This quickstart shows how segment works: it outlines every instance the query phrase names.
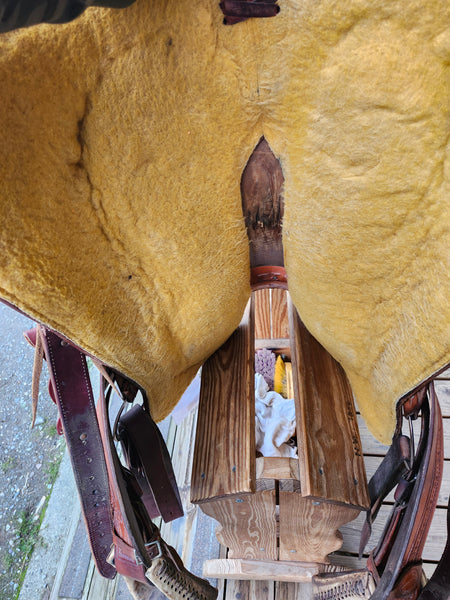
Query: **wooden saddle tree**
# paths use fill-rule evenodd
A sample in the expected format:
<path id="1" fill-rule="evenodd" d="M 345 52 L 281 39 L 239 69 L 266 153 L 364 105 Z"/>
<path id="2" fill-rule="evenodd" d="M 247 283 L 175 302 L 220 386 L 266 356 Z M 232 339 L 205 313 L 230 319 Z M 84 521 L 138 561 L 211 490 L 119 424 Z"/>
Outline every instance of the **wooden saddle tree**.
<path id="1" fill-rule="evenodd" d="M 343 369 L 306 329 L 288 295 L 282 243 L 283 195 L 283 177 L 281 166 L 263 137 L 256 147 L 243 173 L 241 185 L 243 211 L 249 239 L 252 295 L 240 325 L 224 345 L 207 360 L 203 368 L 191 488 L 191 501 L 220 523 L 216 536 L 228 550 L 228 559 L 205 561 L 204 576 L 246 579 L 270 579 L 283 581 L 309 581 L 314 573 L 333 570 L 326 555 L 340 548 L 343 539 L 337 528 L 357 517 L 369 505 L 366 477 L 352 393 Z M 259 347 L 268 347 L 291 357 L 293 377 L 299 459 L 255 456 L 255 423 L 254 354 Z"/>

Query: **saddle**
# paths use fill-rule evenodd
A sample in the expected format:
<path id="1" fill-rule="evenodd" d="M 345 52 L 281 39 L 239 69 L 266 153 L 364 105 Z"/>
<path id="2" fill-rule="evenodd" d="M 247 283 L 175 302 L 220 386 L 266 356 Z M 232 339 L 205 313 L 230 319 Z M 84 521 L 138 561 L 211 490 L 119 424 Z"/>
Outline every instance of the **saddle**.
<path id="1" fill-rule="evenodd" d="M 127 378 L 151 400 L 144 411 L 156 421 L 168 414 L 200 365 L 237 327 L 253 284 L 282 281 L 285 268 L 292 298 L 307 328 L 345 368 L 364 417 L 373 433 L 384 442 L 399 438 L 399 407 L 449 362 L 446 258 L 448 247 L 445 153 L 448 125 L 448 89 L 446 85 L 449 53 L 448 8 L 437 0 L 420 7 L 414 1 L 350 3 L 285 1 L 265 20 L 224 1 L 222 11 L 214 1 L 167 2 L 140 0 L 123 11 L 91 8 L 75 21 L 55 28 L 45 24 L 1 36 L 0 80 L 4 103 L 0 160 L 2 174 L 1 297 L 67 341 L 106 365 L 106 381 Z M 251 231 L 266 233 L 281 225 L 279 205 L 264 200 L 242 217 L 240 176 L 262 138 L 281 161 L 285 204 L 281 250 L 254 260 L 259 237 L 246 236 L 245 217 L 251 216 Z M 420 406 L 431 414 L 418 458 L 405 473 L 395 464 L 393 482 L 408 490 L 400 501 L 421 510 L 418 487 L 403 483 L 425 477 L 428 443 L 438 444 L 436 407 L 431 390 Z M 420 543 L 392 568 L 384 548 L 377 551 L 371 572 L 378 597 L 388 598 L 406 567 L 420 555 Z M 130 529 L 146 532 L 141 542 L 124 541 L 145 565 L 146 543 L 155 551 L 153 527 L 144 519 Z M 375 483 L 368 529 L 388 483 Z M 444 588 L 446 557 L 426 595 Z M 400 509 L 389 533 L 407 524 Z M 116 483 L 133 498 L 133 486 Z M 152 513 L 151 493 L 145 492 Z"/>

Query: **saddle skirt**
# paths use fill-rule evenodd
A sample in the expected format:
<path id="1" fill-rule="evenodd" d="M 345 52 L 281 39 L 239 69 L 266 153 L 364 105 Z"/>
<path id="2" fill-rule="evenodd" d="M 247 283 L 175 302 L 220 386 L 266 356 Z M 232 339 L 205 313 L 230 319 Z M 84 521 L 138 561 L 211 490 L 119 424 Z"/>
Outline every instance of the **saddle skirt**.
<path id="1" fill-rule="evenodd" d="M 40 25 L 0 37 L 0 87 L 2 100 L 0 158 L 1 181 L 0 296 L 146 388 L 156 421 L 169 413 L 203 361 L 224 342 L 238 324 L 250 293 L 248 244 L 241 207 L 240 178 L 247 161 L 262 135 L 280 161 L 285 179 L 283 241 L 291 297 L 310 332 L 343 364 L 368 427 L 387 444 L 394 430 L 396 400 L 450 362 L 449 330 L 450 74 L 450 4 L 435 0 L 351 0 L 339 3 L 329 0 L 280 0 L 280 13 L 272 19 L 252 19 L 226 27 L 217 0 L 139 0 L 126 10 L 89 9 L 75 22 L 58 26 Z"/>

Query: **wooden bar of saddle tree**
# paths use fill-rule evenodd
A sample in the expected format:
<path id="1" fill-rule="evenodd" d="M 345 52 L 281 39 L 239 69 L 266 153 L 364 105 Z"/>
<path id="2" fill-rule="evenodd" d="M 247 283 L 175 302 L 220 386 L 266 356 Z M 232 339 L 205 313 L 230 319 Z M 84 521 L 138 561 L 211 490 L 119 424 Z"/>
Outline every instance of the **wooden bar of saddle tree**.
<path id="1" fill-rule="evenodd" d="M 291 339 L 291 354 L 296 411 L 298 448 L 300 463 L 300 476 L 302 495 L 323 501 L 352 506 L 365 511 L 370 505 L 362 450 L 351 387 L 341 366 L 319 343 L 308 331 L 302 322 L 290 298 L 288 304 Z"/>
<path id="2" fill-rule="evenodd" d="M 222 347 L 211 356 L 203 366 L 201 387 L 191 486 L 191 502 L 197 503 L 234 494 L 255 492 L 255 411 L 254 370 L 254 315 L 253 302 L 249 302 L 243 319 L 240 325 Z"/>

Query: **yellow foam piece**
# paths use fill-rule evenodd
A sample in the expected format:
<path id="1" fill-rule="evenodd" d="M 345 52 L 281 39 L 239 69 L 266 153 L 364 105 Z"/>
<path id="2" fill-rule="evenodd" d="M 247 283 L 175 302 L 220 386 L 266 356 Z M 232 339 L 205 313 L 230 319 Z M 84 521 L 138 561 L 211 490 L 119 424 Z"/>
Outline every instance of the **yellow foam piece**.
<path id="1" fill-rule="evenodd" d="M 283 395 L 286 399 L 287 388 L 286 373 L 286 369 L 285 364 L 283 360 L 279 354 L 276 360 L 275 366 L 273 390 L 277 393 Z"/>
<path id="2" fill-rule="evenodd" d="M 75 22 L 61 26 L 41 25 L 0 37 L 0 142 L 1 201 L 0 292 L 3 297 L 146 387 L 156 420 L 169 413 L 199 365 L 237 326 L 249 295 L 248 246 L 241 211 L 240 174 L 262 134 L 281 161 L 285 179 L 284 249 L 291 296 L 307 326 L 345 367 L 368 427 L 383 441 L 389 441 L 394 425 L 394 407 L 397 399 L 449 361 L 449 268 L 450 5 L 439 0 L 385 0 L 280 0 L 279 16 L 224 26 L 217 0 L 139 0 L 127 10 L 89 9 Z"/>

